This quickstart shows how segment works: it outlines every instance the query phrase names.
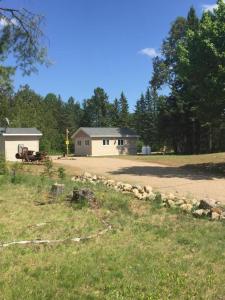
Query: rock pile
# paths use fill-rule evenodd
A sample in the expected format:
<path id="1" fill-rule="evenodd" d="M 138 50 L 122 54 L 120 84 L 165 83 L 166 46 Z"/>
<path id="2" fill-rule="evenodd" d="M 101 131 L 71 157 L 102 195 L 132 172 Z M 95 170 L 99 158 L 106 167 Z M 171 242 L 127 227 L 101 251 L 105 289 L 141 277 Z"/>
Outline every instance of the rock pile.
<path id="1" fill-rule="evenodd" d="M 119 182 L 102 176 L 94 175 L 87 172 L 80 176 L 74 176 L 71 181 L 86 183 L 90 183 L 95 185 L 99 183 L 103 184 L 108 187 L 115 190 L 123 193 L 132 194 L 139 200 L 148 200 L 153 201 L 157 198 L 161 198 L 162 206 L 174 208 L 178 208 L 182 211 L 186 213 L 192 213 L 196 217 L 209 217 L 213 220 L 220 220 L 225 219 L 225 209 L 219 205 L 220 203 L 210 199 L 198 200 L 193 198 L 183 197 L 179 198 L 176 194 L 171 193 L 167 195 L 162 193 L 154 193 L 151 186 L 147 186 L 133 185 L 127 183 Z"/>

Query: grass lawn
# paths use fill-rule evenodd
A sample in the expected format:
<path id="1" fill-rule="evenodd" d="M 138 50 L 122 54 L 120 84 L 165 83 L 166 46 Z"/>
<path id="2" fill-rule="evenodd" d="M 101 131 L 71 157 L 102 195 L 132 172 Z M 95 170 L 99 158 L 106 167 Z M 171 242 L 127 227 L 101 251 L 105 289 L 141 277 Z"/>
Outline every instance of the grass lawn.
<path id="1" fill-rule="evenodd" d="M 161 164 L 173 167 L 180 167 L 186 169 L 191 169 L 199 171 L 215 173 L 218 173 L 225 176 L 225 153 L 215 153 L 213 154 L 190 155 L 169 155 L 171 154 L 163 155 L 155 155 L 155 154 L 147 156 L 135 155 L 137 156 L 130 156 L 116 157 L 118 158 L 148 162 Z"/>
<path id="2" fill-rule="evenodd" d="M 6 248 L 0 248 L 0 299 L 161 299 L 224 299 L 225 291 L 225 238 L 224 231 L 225 227 L 223 222 L 212 222 L 205 219 L 194 219 L 189 215 L 181 214 L 176 211 L 162 208 L 157 204 L 136 200 L 130 196 L 108 190 L 102 185 L 90 186 L 95 192 L 100 208 L 96 210 L 86 206 L 82 208 L 75 207 L 66 202 L 64 196 L 54 203 L 40 206 L 36 205 L 36 201 L 46 201 L 52 181 L 29 175 L 23 175 L 13 185 L 6 177 L 0 176 L 0 243 L 17 240 L 38 239 L 63 239 L 89 235 L 104 229 L 103 220 L 111 224 L 114 228 L 104 235 L 88 241 L 79 243 L 73 243 L 69 242 L 50 245 L 17 245 Z M 65 195 L 77 184 L 65 179 L 66 190 Z M 47 223 L 42 226 L 37 226 L 41 223 Z"/>

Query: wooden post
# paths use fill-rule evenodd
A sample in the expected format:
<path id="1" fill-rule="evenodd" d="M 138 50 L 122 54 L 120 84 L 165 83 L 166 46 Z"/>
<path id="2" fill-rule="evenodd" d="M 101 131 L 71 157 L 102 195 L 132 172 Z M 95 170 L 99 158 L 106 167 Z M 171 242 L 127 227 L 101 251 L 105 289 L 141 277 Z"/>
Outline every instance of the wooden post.
<path id="1" fill-rule="evenodd" d="M 69 131 L 70 130 L 66 129 L 66 154 L 68 157 L 69 153 L 69 141 L 68 137 Z"/>

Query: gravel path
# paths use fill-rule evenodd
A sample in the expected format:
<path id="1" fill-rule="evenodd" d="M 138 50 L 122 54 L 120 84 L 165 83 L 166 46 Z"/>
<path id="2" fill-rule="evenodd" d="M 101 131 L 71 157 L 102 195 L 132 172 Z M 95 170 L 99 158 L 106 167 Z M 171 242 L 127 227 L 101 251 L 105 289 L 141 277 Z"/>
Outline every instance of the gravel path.
<path id="1" fill-rule="evenodd" d="M 146 185 L 151 185 L 156 190 L 167 193 L 170 192 L 177 193 L 182 196 L 190 195 L 196 198 L 212 198 L 225 204 L 225 178 L 213 177 L 213 176 L 195 172 L 183 170 L 177 167 L 171 167 L 163 165 L 122 159 L 102 157 L 79 157 L 74 160 L 54 160 L 55 163 L 63 165 L 75 173 L 78 173 L 86 171 L 93 174 L 99 175 L 103 175 L 116 180 L 131 183 Z"/>

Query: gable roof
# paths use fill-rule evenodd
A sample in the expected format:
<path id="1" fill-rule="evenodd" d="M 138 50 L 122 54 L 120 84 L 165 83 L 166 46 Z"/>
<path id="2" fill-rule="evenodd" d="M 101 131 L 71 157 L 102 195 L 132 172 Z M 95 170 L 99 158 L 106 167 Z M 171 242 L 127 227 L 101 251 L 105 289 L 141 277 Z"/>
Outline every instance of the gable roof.
<path id="1" fill-rule="evenodd" d="M 42 136 L 42 134 L 38 129 L 34 128 L 0 128 L 0 135 L 5 136 Z"/>
<path id="2" fill-rule="evenodd" d="M 133 137 L 137 138 L 139 137 L 134 130 L 133 130 L 129 128 L 121 128 L 103 127 L 81 127 L 71 136 L 74 137 L 80 131 L 82 131 L 88 135 L 89 136 L 94 138 L 95 137 L 114 137 L 118 138 L 123 137 L 121 138 L 129 137 Z"/>

